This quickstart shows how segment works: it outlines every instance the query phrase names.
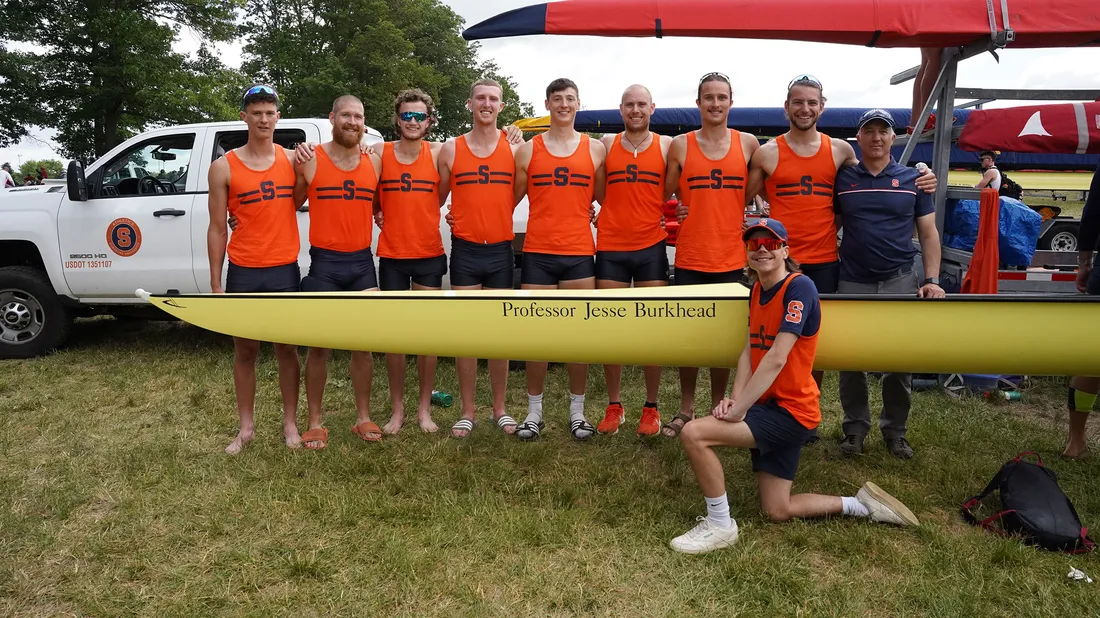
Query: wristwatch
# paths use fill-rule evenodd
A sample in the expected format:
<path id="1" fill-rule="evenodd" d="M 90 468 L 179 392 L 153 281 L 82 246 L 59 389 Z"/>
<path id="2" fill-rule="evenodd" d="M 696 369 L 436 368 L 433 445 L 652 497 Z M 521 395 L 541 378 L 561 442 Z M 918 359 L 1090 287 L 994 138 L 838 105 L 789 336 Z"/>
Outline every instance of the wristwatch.
<path id="1" fill-rule="evenodd" d="M 940 284 L 940 281 L 938 277 L 929 277 L 925 279 L 924 278 L 923 285 L 927 285 L 931 284 L 938 285 Z"/>

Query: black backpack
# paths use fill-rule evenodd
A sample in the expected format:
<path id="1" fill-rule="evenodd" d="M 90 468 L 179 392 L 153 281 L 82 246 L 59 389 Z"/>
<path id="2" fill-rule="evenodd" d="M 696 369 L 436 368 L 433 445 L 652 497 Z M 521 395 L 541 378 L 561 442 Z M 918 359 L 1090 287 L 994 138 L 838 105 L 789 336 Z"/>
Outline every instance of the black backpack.
<path id="1" fill-rule="evenodd" d="M 961 508 L 963 517 L 970 523 L 1005 536 L 1018 535 L 1027 543 L 1050 550 L 1074 553 L 1086 553 L 1095 549 L 1095 542 L 1087 536 L 1088 529 L 1084 528 L 1071 502 L 1058 485 L 1056 474 L 1044 466 L 1041 457 L 1028 450 L 1004 465 L 981 493 L 967 500 Z M 981 520 L 976 517 L 973 511 L 988 494 L 999 489 L 1003 510 Z M 1038 459 L 1038 464 L 1020 460 L 1029 453 Z M 994 526 L 998 520 L 1001 526 Z"/>
<path id="2" fill-rule="evenodd" d="M 1002 171 L 998 170 L 1000 172 L 1001 180 L 1001 184 L 999 190 L 999 195 L 1018 200 L 1022 199 L 1023 187 L 1011 179 Z"/>

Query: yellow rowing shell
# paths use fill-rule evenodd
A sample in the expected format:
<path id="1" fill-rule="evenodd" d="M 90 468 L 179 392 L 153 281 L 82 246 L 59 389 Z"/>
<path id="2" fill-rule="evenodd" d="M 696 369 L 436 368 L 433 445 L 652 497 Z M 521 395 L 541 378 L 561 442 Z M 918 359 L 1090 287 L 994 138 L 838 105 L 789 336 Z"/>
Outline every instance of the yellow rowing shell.
<path id="1" fill-rule="evenodd" d="M 602 290 L 431 291 L 157 296 L 138 290 L 139 296 L 181 320 L 209 330 L 238 337 L 312 347 L 441 356 L 611 364 L 682 366 L 735 366 L 747 335 L 748 289 L 738 284 Z M 1049 375 L 1100 375 L 1100 297 L 1063 297 L 956 295 L 940 301 L 896 296 L 823 296 L 822 322 L 815 368 L 826 370 Z"/>

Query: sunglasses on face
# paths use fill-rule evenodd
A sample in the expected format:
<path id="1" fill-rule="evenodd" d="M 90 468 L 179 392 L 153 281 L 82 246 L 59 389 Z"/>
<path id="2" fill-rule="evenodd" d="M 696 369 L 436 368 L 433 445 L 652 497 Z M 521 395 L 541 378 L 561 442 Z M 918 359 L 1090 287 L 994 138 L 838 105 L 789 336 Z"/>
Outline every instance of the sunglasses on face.
<path id="1" fill-rule="evenodd" d="M 822 84 L 817 78 L 809 74 L 802 74 L 797 76 L 788 83 L 788 91 L 796 84 L 804 84 L 813 86 L 823 90 Z"/>
<path id="2" fill-rule="evenodd" d="M 772 237 L 758 237 L 756 238 L 750 238 L 747 242 L 747 248 L 750 253 L 758 251 L 761 247 L 769 251 L 776 251 L 783 247 L 786 244 L 781 239 Z"/>
<path id="3" fill-rule="evenodd" d="M 419 122 L 425 122 L 428 118 L 428 113 L 417 111 L 406 111 L 400 113 L 399 117 L 401 121 L 408 122 L 414 121 Z"/>

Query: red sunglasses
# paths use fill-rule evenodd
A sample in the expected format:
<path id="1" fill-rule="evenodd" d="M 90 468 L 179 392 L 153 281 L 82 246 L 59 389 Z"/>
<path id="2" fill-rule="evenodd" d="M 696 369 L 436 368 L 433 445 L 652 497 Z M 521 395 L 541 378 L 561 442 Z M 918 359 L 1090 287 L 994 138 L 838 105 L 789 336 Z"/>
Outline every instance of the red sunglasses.
<path id="1" fill-rule="evenodd" d="M 769 251 L 777 251 L 785 245 L 784 241 L 778 238 L 770 237 L 757 237 L 755 238 L 750 238 L 747 242 L 747 250 L 750 252 L 756 252 L 762 247 Z"/>

